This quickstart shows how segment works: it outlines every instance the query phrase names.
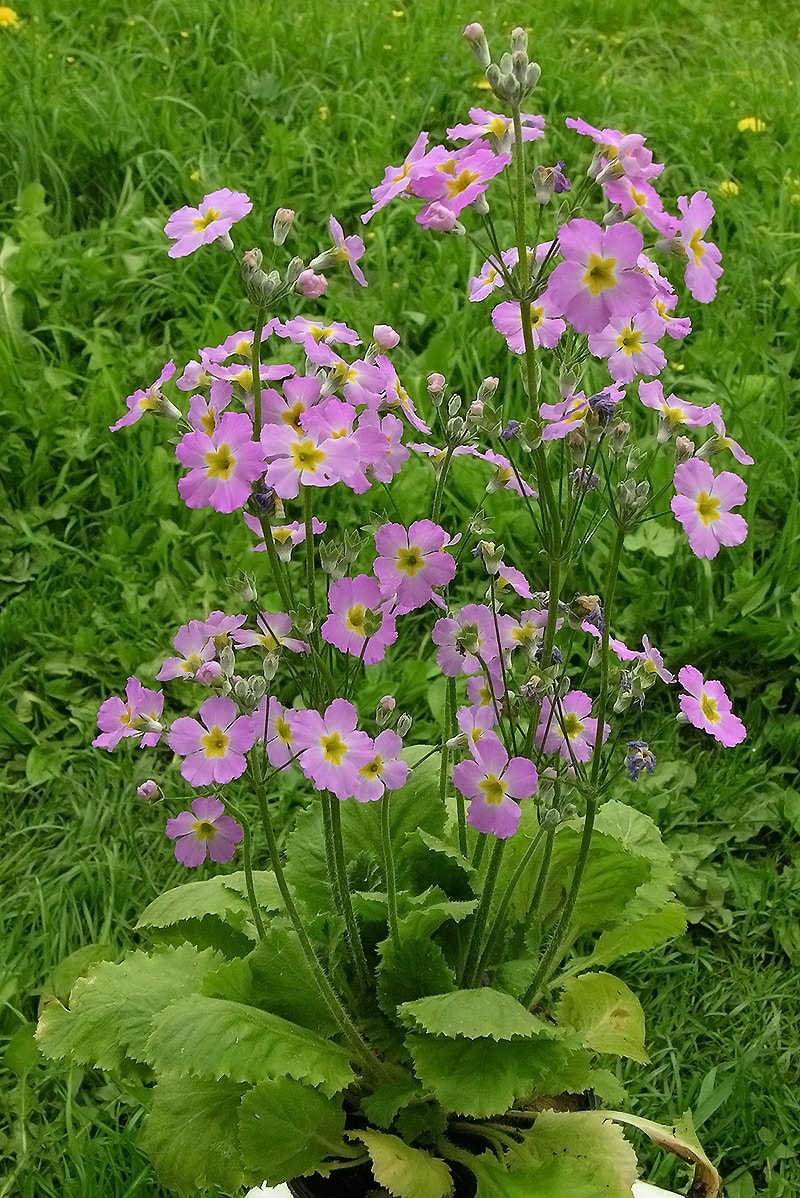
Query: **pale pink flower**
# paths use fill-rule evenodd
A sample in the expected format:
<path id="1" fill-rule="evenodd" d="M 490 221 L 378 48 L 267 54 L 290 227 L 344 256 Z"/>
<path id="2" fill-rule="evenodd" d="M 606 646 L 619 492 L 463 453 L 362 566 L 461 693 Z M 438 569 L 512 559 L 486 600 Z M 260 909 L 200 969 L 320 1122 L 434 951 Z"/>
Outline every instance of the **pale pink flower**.
<path id="1" fill-rule="evenodd" d="M 196 209 L 186 206 L 173 213 L 168 220 L 164 230 L 167 236 L 176 241 L 168 250 L 169 256 L 175 258 L 189 255 L 202 245 L 228 236 L 231 226 L 252 210 L 252 203 L 246 194 L 224 188 L 206 195 Z"/>
<path id="2" fill-rule="evenodd" d="M 535 741 L 538 748 L 544 753 L 559 752 L 567 762 L 585 762 L 590 759 L 597 737 L 597 720 L 589 716 L 592 705 L 591 697 L 582 691 L 571 691 L 560 700 L 554 701 L 547 697 L 543 700 Z M 602 743 L 607 740 L 611 727 L 606 723 L 603 727 Z"/>
<path id="3" fill-rule="evenodd" d="M 190 717 L 181 717 L 174 722 L 168 738 L 169 747 L 184 758 L 180 768 L 181 775 L 193 786 L 204 786 L 213 782 L 224 784 L 241 776 L 245 771 L 247 764 L 244 754 L 251 749 L 255 740 L 255 724 L 252 716 L 237 716 L 236 704 L 227 697 L 218 696 L 206 699 L 199 711 L 200 721 Z"/>
<path id="4" fill-rule="evenodd" d="M 529 304 L 531 330 L 533 347 L 553 348 L 559 341 L 565 329 L 565 322 L 559 314 L 547 291 Z M 496 305 L 492 312 L 491 320 L 494 326 L 505 338 L 509 349 L 516 354 L 523 354 L 525 350 L 520 302 L 514 301 L 505 301 Z"/>
<path id="5" fill-rule="evenodd" d="M 157 744 L 161 736 L 161 731 L 144 731 L 150 721 L 159 723 L 163 707 L 163 693 L 146 688 L 135 676 L 130 676 L 127 683 L 125 701 L 115 696 L 104 701 L 99 710 L 97 718 L 100 734 L 93 740 L 92 745 L 112 751 L 122 738 L 139 737 L 140 747 L 151 747 Z"/>
<path id="6" fill-rule="evenodd" d="M 342 801 L 354 795 L 363 778 L 358 772 L 374 755 L 372 740 L 366 733 L 357 729 L 358 716 L 354 705 L 339 697 L 330 704 L 323 715 L 313 709 L 295 712 L 292 729 L 295 749 L 299 751 L 299 763 L 304 774 L 316 788 L 329 790 Z"/>
<path id="7" fill-rule="evenodd" d="M 602 331 L 614 316 L 630 317 L 648 307 L 653 296 L 653 283 L 636 268 L 643 246 L 642 234 L 631 225 L 617 224 L 605 230 L 590 220 L 577 217 L 559 229 L 559 247 L 564 259 L 551 274 L 547 289 L 552 303 L 554 315 L 563 315 L 578 332 L 593 333 Z"/>
<path id="8" fill-rule="evenodd" d="M 496 151 L 508 151 L 515 139 L 514 125 L 511 117 L 474 107 L 469 109 L 471 123 L 457 125 L 447 130 L 447 136 L 452 140 L 465 140 L 473 142 L 478 139 L 487 137 L 494 140 Z M 539 115 L 520 114 L 522 129 L 522 138 L 524 142 L 540 139 L 544 137 L 545 118 Z"/>
<path id="9" fill-rule="evenodd" d="M 189 468 L 189 473 L 178 481 L 178 491 L 189 508 L 209 506 L 220 512 L 229 513 L 244 506 L 250 498 L 253 483 L 264 473 L 264 450 L 261 444 L 253 441 L 253 428 L 250 420 L 245 414 L 225 412 L 211 435 L 198 431 L 187 433 L 176 448 L 176 455 L 181 463 Z"/>
<path id="10" fill-rule="evenodd" d="M 361 802 L 375 801 L 382 798 L 386 790 L 396 790 L 403 786 L 408 776 L 409 768 L 407 763 L 398 757 L 404 746 L 400 737 L 394 730 L 386 729 L 375 738 L 372 744 L 373 756 L 358 769 L 359 780 L 353 794 L 356 801 Z"/>
<path id="11" fill-rule="evenodd" d="M 164 681 L 182 677 L 187 679 L 196 678 L 201 667 L 215 657 L 216 649 L 213 638 L 209 634 L 203 623 L 197 620 L 192 620 L 177 631 L 172 644 L 180 655 L 167 658 L 156 676 L 158 681 Z"/>
<path id="12" fill-rule="evenodd" d="M 331 214 L 329 222 L 329 228 L 335 247 L 334 251 L 335 261 L 339 264 L 346 264 L 357 282 L 364 287 L 368 285 L 367 280 L 358 264 L 365 251 L 363 239 L 356 235 L 345 237 L 340 223 Z"/>
<path id="13" fill-rule="evenodd" d="M 637 374 L 646 375 L 657 375 L 666 365 L 666 356 L 657 343 L 664 333 L 664 322 L 652 308 L 643 310 L 631 317 L 615 316 L 603 330 L 589 335 L 588 342 L 590 353 L 597 357 L 606 358 L 609 372 L 614 380 L 619 383 L 631 382 Z"/>
<path id="14" fill-rule="evenodd" d="M 463 795 L 471 800 L 467 815 L 467 822 L 478 831 L 504 839 L 513 835 L 517 829 L 521 813 L 518 802 L 535 794 L 538 783 L 537 769 L 531 761 L 522 757 L 509 758 L 507 751 L 494 732 L 488 730 L 477 740 L 469 739 L 473 758 L 458 763 L 453 770 L 453 782 Z"/>
<path id="15" fill-rule="evenodd" d="M 732 512 L 732 508 L 744 503 L 748 487 L 740 477 L 728 471 L 715 476 L 711 466 L 695 457 L 676 467 L 674 478 L 677 493 L 671 502 L 672 511 L 686 532 L 692 552 L 700 558 L 715 558 L 721 546 L 737 546 L 746 539 L 747 525 L 743 517 Z"/>
<path id="16" fill-rule="evenodd" d="M 681 695 L 679 701 L 681 709 L 686 719 L 696 727 L 710 734 L 726 747 L 733 747 L 745 740 L 746 730 L 741 720 L 733 713 L 731 703 L 721 683 L 715 680 L 705 680 L 699 670 L 688 664 L 679 671 L 678 680 L 687 693 Z"/>
<path id="17" fill-rule="evenodd" d="M 136 391 L 126 398 L 128 412 L 110 427 L 109 431 L 115 432 L 122 428 L 138 422 L 148 411 L 174 419 L 179 419 L 180 413 L 177 408 L 161 395 L 160 388 L 174 375 L 176 368 L 174 363 L 171 359 L 164 367 L 158 379 L 149 388 Z"/>
<path id="18" fill-rule="evenodd" d="M 396 196 L 407 193 L 410 185 L 410 172 L 412 167 L 424 154 L 427 146 L 428 132 L 421 132 L 414 145 L 401 166 L 387 166 L 381 183 L 370 191 L 375 202 L 372 208 L 361 216 L 362 222 L 366 224 L 376 212 L 384 207 Z"/>
<path id="19" fill-rule="evenodd" d="M 257 630 L 240 629 L 232 632 L 232 640 L 240 647 L 260 647 L 266 652 L 271 653 L 283 648 L 293 652 L 305 654 L 311 652 L 306 641 L 289 635 L 292 628 L 292 620 L 288 614 L 281 612 L 260 612 L 256 618 Z"/>
<path id="20" fill-rule="evenodd" d="M 224 814 L 224 804 L 217 798 L 210 796 L 200 796 L 193 801 L 190 811 L 181 812 L 178 816 L 166 822 L 166 835 L 175 841 L 174 851 L 176 859 L 187 867 L 197 867 L 208 857 L 216 863 L 226 863 L 232 859 L 237 844 L 243 839 L 244 833 L 238 822 L 231 817 Z"/>
<path id="21" fill-rule="evenodd" d="M 385 658 L 387 645 L 393 644 L 397 637 L 395 619 L 376 579 L 363 573 L 353 578 L 341 578 L 330 585 L 328 597 L 330 613 L 323 623 L 320 632 L 322 639 L 344 652 L 362 659 L 367 666 Z M 378 628 L 367 637 L 365 624 L 369 618 L 379 622 Z"/>
<path id="22" fill-rule="evenodd" d="M 396 614 L 404 614 L 422 606 L 432 599 L 442 607 L 442 601 L 434 593 L 433 588 L 446 586 L 455 576 L 456 566 L 453 557 L 444 549 L 453 543 L 443 528 L 428 519 L 412 522 L 408 529 L 397 523 L 386 523 L 374 534 L 378 553 L 373 569 L 381 584 L 383 595 L 396 597 Z"/>

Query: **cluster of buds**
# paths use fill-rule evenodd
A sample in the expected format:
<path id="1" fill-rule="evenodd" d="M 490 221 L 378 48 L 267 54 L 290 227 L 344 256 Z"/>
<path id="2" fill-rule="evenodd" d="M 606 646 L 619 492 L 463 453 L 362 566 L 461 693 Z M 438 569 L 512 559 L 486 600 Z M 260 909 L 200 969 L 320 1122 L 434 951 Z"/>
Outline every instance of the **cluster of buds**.
<path id="1" fill-rule="evenodd" d="M 509 48 L 501 57 L 499 63 L 493 62 L 483 27 L 477 21 L 466 26 L 464 36 L 485 73 L 486 79 L 497 97 L 513 107 L 518 107 L 537 85 L 542 71 L 537 63 L 531 61 L 528 56 L 526 31 L 518 26 L 511 33 Z"/>

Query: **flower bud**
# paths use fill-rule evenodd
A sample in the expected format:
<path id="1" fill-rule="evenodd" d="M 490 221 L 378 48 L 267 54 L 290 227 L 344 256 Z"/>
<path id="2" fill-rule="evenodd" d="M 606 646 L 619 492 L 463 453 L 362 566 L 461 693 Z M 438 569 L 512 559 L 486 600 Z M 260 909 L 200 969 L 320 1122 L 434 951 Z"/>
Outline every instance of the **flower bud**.
<path id="1" fill-rule="evenodd" d="M 407 735 L 412 725 L 413 720 L 411 716 L 403 712 L 398 718 L 396 725 L 396 733 L 402 738 Z"/>
<path id="2" fill-rule="evenodd" d="M 287 286 L 293 287 L 297 282 L 298 279 L 305 269 L 303 259 L 299 257 L 295 256 L 290 261 L 287 267 L 285 276 Z"/>
<path id="3" fill-rule="evenodd" d="M 543 206 L 549 202 L 555 192 L 555 173 L 552 167 L 537 165 L 532 172 L 531 179 L 537 203 Z"/>
<path id="4" fill-rule="evenodd" d="M 295 214 L 294 210 L 287 208 L 279 208 L 276 212 L 273 221 L 273 227 L 272 231 L 273 239 L 273 243 L 277 246 L 283 245 L 295 219 Z"/>
<path id="5" fill-rule="evenodd" d="M 632 479 L 628 479 L 618 484 L 616 491 L 618 505 L 622 512 L 632 515 L 640 511 L 646 504 L 651 486 L 648 481 L 644 480 L 637 483 Z"/>
<path id="6" fill-rule="evenodd" d="M 470 405 L 468 412 L 468 417 L 473 420 L 478 421 L 482 419 L 484 412 L 484 403 L 476 398 Z"/>
<path id="7" fill-rule="evenodd" d="M 220 665 L 224 675 L 230 678 L 233 672 L 235 663 L 235 655 L 233 650 L 230 645 L 225 645 L 222 649 L 219 656 Z"/>
<path id="8" fill-rule="evenodd" d="M 294 285 L 296 291 L 311 299 L 318 298 L 327 290 L 328 282 L 324 275 L 315 273 L 312 269 L 306 267 L 299 275 Z"/>
<path id="9" fill-rule="evenodd" d="M 477 393 L 477 401 L 485 402 L 493 397 L 496 392 L 499 385 L 499 379 L 494 376 L 488 376 L 482 380 Z"/>
<path id="10" fill-rule="evenodd" d="M 480 193 L 468 206 L 470 210 L 480 217 L 487 216 L 490 210 L 487 198 L 485 193 Z"/>
<path id="11" fill-rule="evenodd" d="M 447 384 L 444 376 L 439 373 L 431 373 L 427 379 L 427 389 L 436 408 L 441 404 Z"/>
<path id="12" fill-rule="evenodd" d="M 492 61 L 485 32 L 482 26 L 476 22 L 472 22 L 465 27 L 463 34 L 481 67 L 485 71 Z"/>
<path id="13" fill-rule="evenodd" d="M 524 91 L 528 94 L 534 90 L 538 84 L 541 76 L 541 68 L 537 62 L 529 62 L 527 68 L 524 84 Z"/>
<path id="14" fill-rule="evenodd" d="M 500 433 L 500 438 L 507 442 L 513 440 L 520 429 L 520 422 L 511 418 Z"/>
<path id="15" fill-rule="evenodd" d="M 505 549 L 504 545 L 496 546 L 493 542 L 481 540 L 474 551 L 475 555 L 480 556 L 486 570 L 490 576 L 495 576 L 498 572 L 503 560 Z"/>
<path id="16" fill-rule="evenodd" d="M 453 394 L 448 401 L 448 415 L 451 417 L 457 416 L 460 411 L 463 403 L 461 396 L 457 394 Z"/>
<path id="17" fill-rule="evenodd" d="M 516 53 L 527 53 L 528 43 L 528 35 L 525 29 L 521 27 L 516 27 L 511 31 L 510 40 L 510 51 L 512 55 Z"/>
<path id="18" fill-rule="evenodd" d="M 454 232 L 459 224 L 456 213 L 444 204 L 434 200 L 429 203 L 426 207 L 427 212 L 426 227 L 435 231 L 446 232 Z M 459 229 L 463 232 L 463 227 Z"/>
<path id="19" fill-rule="evenodd" d="M 691 438 L 684 436 L 678 436 L 675 441 L 675 446 L 676 464 L 680 464 L 687 461 L 693 457 L 695 452 L 695 445 Z"/>
<path id="20" fill-rule="evenodd" d="M 238 589 L 240 597 L 245 604 L 254 603 L 257 599 L 258 592 L 254 575 L 248 572 L 242 572 L 240 579 L 238 581 Z"/>
<path id="21" fill-rule="evenodd" d="M 614 454 L 620 454 L 626 442 L 631 430 L 631 426 L 627 421 L 619 420 L 614 425 L 611 430 L 611 449 Z"/>
<path id="22" fill-rule="evenodd" d="M 321 567 L 323 571 L 335 580 L 344 577 L 344 565 L 338 545 L 332 541 L 321 541 L 318 547 Z"/>
<path id="23" fill-rule="evenodd" d="M 156 782 L 150 779 L 139 785 L 136 789 L 136 794 L 139 799 L 144 802 L 152 802 L 162 798 L 162 793 L 160 788 Z"/>
<path id="24" fill-rule="evenodd" d="M 555 807 L 550 807 L 544 814 L 542 818 L 542 826 L 548 830 L 554 830 L 561 822 L 562 816 Z"/>
<path id="25" fill-rule="evenodd" d="M 393 349 L 398 345 L 400 338 L 399 334 L 391 326 L 382 324 L 374 326 L 373 331 L 373 340 L 379 348 L 385 351 Z"/>
<path id="26" fill-rule="evenodd" d="M 211 660 L 203 663 L 196 671 L 195 677 L 198 682 L 205 686 L 217 686 L 223 681 L 223 671 L 219 662 L 215 660 Z"/>

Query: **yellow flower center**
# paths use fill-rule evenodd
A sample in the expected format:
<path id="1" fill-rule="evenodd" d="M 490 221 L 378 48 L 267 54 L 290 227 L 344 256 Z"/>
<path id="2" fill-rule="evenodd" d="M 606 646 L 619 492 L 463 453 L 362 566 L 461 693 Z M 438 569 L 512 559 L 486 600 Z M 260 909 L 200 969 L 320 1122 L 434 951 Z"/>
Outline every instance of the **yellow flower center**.
<path id="1" fill-rule="evenodd" d="M 145 411 L 151 411 L 155 409 L 159 406 L 159 398 L 154 388 L 149 391 L 139 400 L 137 405 L 140 410 Z"/>
<path id="2" fill-rule="evenodd" d="M 131 713 L 130 706 L 126 706 L 125 709 L 118 719 L 123 726 L 127 726 L 131 724 Z"/>
<path id="3" fill-rule="evenodd" d="M 215 414 L 210 407 L 205 414 L 201 418 L 200 422 L 202 430 L 209 436 L 211 436 L 215 430 L 216 424 Z"/>
<path id="4" fill-rule="evenodd" d="M 278 526 L 273 528 L 273 539 L 280 544 L 284 544 L 292 538 L 292 532 L 291 528 L 284 526 Z"/>
<path id="5" fill-rule="evenodd" d="M 697 496 L 696 503 L 696 512 L 705 526 L 707 526 L 719 520 L 720 517 L 719 512 L 720 500 L 703 491 Z"/>
<path id="6" fill-rule="evenodd" d="M 184 673 L 188 673 L 196 671 L 202 663 L 202 659 L 200 654 L 195 652 L 186 657 L 186 658 L 181 664 L 181 669 Z"/>
<path id="7" fill-rule="evenodd" d="M 237 384 L 245 391 L 251 391 L 253 383 L 253 373 L 251 367 L 244 367 L 232 376 L 232 380 Z"/>
<path id="8" fill-rule="evenodd" d="M 497 805 L 501 804 L 505 796 L 506 790 L 506 784 L 493 773 L 489 773 L 479 782 L 479 787 L 484 793 L 485 800 L 488 804 Z"/>
<path id="9" fill-rule="evenodd" d="M 368 779 L 373 779 L 382 775 L 384 768 L 382 756 L 379 753 L 375 758 L 359 769 L 359 774 Z"/>
<path id="10" fill-rule="evenodd" d="M 297 471 L 308 471 L 314 474 L 320 464 L 325 460 L 326 454 L 309 439 L 291 445 L 292 464 Z"/>
<path id="11" fill-rule="evenodd" d="M 541 326 L 544 316 L 544 311 L 543 307 L 537 306 L 531 303 L 530 308 L 530 319 L 532 328 L 538 328 Z"/>
<path id="12" fill-rule="evenodd" d="M 346 620 L 346 626 L 350 631 L 354 632 L 363 637 L 365 633 L 364 625 L 365 621 L 365 607 L 361 604 L 352 605 L 348 610 Z"/>
<path id="13" fill-rule="evenodd" d="M 617 280 L 615 272 L 616 258 L 603 258 L 599 255 L 594 253 L 589 256 L 587 268 L 582 280 L 583 284 L 588 288 L 592 296 L 597 296 L 604 290 L 617 286 Z"/>
<path id="14" fill-rule="evenodd" d="M 210 224 L 219 219 L 221 215 L 220 211 L 210 207 L 204 214 L 193 220 L 193 227 L 196 232 L 203 232 Z"/>
<path id="15" fill-rule="evenodd" d="M 694 262 L 695 266 L 699 266 L 701 260 L 704 256 L 706 251 L 705 247 L 701 241 L 702 231 L 698 228 L 693 231 L 688 243 L 688 248 L 691 252 L 694 258 Z"/>
<path id="16" fill-rule="evenodd" d="M 425 565 L 425 560 L 418 546 L 411 546 L 410 548 L 402 547 L 397 550 L 396 559 L 398 569 L 404 572 L 410 577 L 414 577 Z"/>
<path id="17" fill-rule="evenodd" d="M 478 172 L 464 169 L 447 184 L 447 194 L 448 198 L 452 198 L 462 193 L 480 179 Z"/>
<path id="18" fill-rule="evenodd" d="M 215 725 L 201 740 L 207 758 L 224 758 L 230 739 L 222 729 Z"/>
<path id="19" fill-rule="evenodd" d="M 317 342 L 330 338 L 333 334 L 333 329 L 330 327 L 326 327 L 315 325 L 308 330 L 313 339 Z"/>
<path id="20" fill-rule="evenodd" d="M 710 697 L 703 690 L 700 702 L 701 711 L 706 719 L 712 723 L 716 723 L 720 721 L 721 717 L 717 709 L 717 704 L 715 700 Z"/>
<path id="21" fill-rule="evenodd" d="M 291 407 L 287 407 L 285 411 L 281 414 L 281 421 L 287 425 L 292 426 L 297 432 L 302 432 L 302 426 L 300 422 L 300 417 L 305 410 L 305 406 L 302 401 L 296 401 Z"/>
<path id="22" fill-rule="evenodd" d="M 213 822 L 207 819 L 200 819 L 192 822 L 192 830 L 197 841 L 212 841 L 217 837 L 218 830 Z"/>
<path id="23" fill-rule="evenodd" d="M 584 728 L 583 724 L 575 712 L 569 712 L 564 717 L 561 725 L 563 733 L 568 739 L 573 740 L 580 735 Z"/>
<path id="24" fill-rule="evenodd" d="M 636 330 L 631 326 L 625 327 L 617 338 L 617 344 L 626 356 L 631 356 L 642 352 L 642 332 Z"/>
<path id="25" fill-rule="evenodd" d="M 662 410 L 662 414 L 669 422 L 671 426 L 682 421 L 685 415 L 684 411 L 681 407 L 673 406 L 665 406 Z"/>
<path id="26" fill-rule="evenodd" d="M 209 478 L 229 479 L 237 460 L 232 453 L 228 444 L 224 442 L 217 450 L 209 452 L 204 459 L 207 464 L 207 472 Z"/>
<path id="27" fill-rule="evenodd" d="M 320 742 L 325 760 L 339 767 L 348 751 L 348 746 L 342 739 L 339 732 L 336 731 L 329 735 L 321 736 Z"/>
<path id="28" fill-rule="evenodd" d="M 529 644 L 534 640 L 536 633 L 536 626 L 530 621 L 511 630 L 511 639 L 520 644 Z"/>
<path id="29" fill-rule="evenodd" d="M 274 723 L 274 729 L 277 737 L 286 745 L 290 745 L 292 741 L 292 735 L 289 723 L 282 717 L 277 717 Z"/>
<path id="30" fill-rule="evenodd" d="M 509 121 L 501 116 L 495 115 L 486 127 L 486 131 L 499 139 L 503 138 L 509 130 Z"/>

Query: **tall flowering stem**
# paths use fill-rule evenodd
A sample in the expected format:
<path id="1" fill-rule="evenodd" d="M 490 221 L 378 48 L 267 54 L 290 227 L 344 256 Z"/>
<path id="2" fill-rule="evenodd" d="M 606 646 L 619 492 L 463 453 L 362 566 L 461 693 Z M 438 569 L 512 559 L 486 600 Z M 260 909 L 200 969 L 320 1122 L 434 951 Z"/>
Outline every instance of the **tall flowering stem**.
<path id="1" fill-rule="evenodd" d="M 273 580 L 279 591 L 284 608 L 288 612 L 294 609 L 295 604 L 291 595 L 283 565 L 278 556 L 270 523 L 268 517 L 261 515 L 259 520 L 264 538 L 264 542 Z"/>
<path id="2" fill-rule="evenodd" d="M 331 822 L 335 868 L 335 877 L 339 892 L 345 924 L 345 933 L 351 957 L 361 986 L 366 990 L 370 984 L 370 975 L 365 956 L 358 925 L 353 908 L 346 868 L 339 801 L 331 798 Z"/>
<path id="3" fill-rule="evenodd" d="M 226 795 L 225 802 L 227 810 L 240 823 L 243 833 L 242 849 L 246 889 L 253 919 L 259 940 L 263 941 L 266 935 L 266 931 L 255 891 L 252 866 L 252 835 L 249 822 L 247 818 L 240 809 L 233 805 Z"/>
<path id="4" fill-rule="evenodd" d="M 260 437 L 262 425 L 262 394 L 261 371 L 261 346 L 266 313 L 264 307 L 258 306 L 256 311 L 251 352 L 251 364 L 253 379 L 254 417 L 254 427 L 256 439 Z"/>
<path id="5" fill-rule="evenodd" d="M 390 805 L 389 791 L 387 790 L 380 801 L 381 805 L 381 826 L 382 848 L 384 871 L 384 879 L 386 887 L 389 928 L 391 938 L 396 948 L 399 948 L 399 940 L 396 881 L 393 851 L 391 840 Z"/>
<path id="6" fill-rule="evenodd" d="M 601 681 L 597 722 L 598 731 L 593 751 L 590 784 L 586 792 L 586 809 L 580 846 L 569 888 L 559 920 L 532 982 L 522 1000 L 523 1004 L 530 1007 L 536 999 L 542 985 L 546 984 L 553 967 L 560 958 L 564 941 L 575 906 L 591 848 L 591 842 L 600 794 L 599 783 L 603 738 L 602 731 L 609 698 L 609 664 L 610 660 L 609 633 L 613 611 L 613 604 L 623 544 L 627 529 L 624 524 L 618 524 L 609 562 L 605 592 L 604 623 L 601 642 L 602 648 Z"/>
<path id="7" fill-rule="evenodd" d="M 486 872 L 479 905 L 475 915 L 463 973 L 462 985 L 466 989 L 476 987 L 480 977 L 477 967 L 479 963 L 484 940 L 484 935 L 506 843 L 506 839 L 496 839 Z"/>
<path id="8" fill-rule="evenodd" d="M 545 829 L 541 827 L 525 851 L 504 889 L 484 941 L 484 946 L 475 971 L 475 976 L 480 978 L 489 961 L 492 951 L 504 927 L 506 916 L 512 899 L 534 856 L 545 833 Z M 550 832 L 545 848 L 545 855 L 552 844 L 552 832 Z M 535 895 L 531 908 L 534 912 L 538 905 L 538 900 Z"/>
<path id="9" fill-rule="evenodd" d="M 440 469 L 436 484 L 432 506 L 431 518 L 433 522 L 438 523 L 440 516 L 445 484 L 449 470 L 450 465 L 456 446 L 455 442 L 451 442 L 447 447 L 444 460 Z"/>

